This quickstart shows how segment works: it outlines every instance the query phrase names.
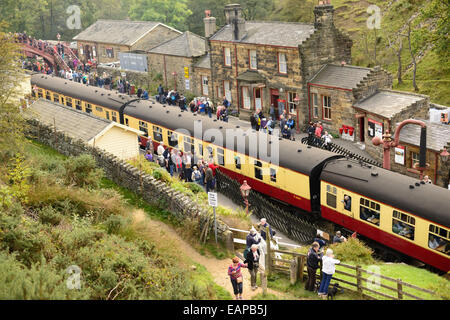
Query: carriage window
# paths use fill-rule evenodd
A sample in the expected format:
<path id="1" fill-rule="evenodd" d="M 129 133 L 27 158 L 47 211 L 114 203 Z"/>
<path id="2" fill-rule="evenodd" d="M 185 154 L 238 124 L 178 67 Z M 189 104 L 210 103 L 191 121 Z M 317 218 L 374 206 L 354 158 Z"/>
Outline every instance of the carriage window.
<path id="1" fill-rule="evenodd" d="M 438 251 L 447 255 L 450 255 L 450 236 L 449 231 L 443 228 L 430 224 L 429 229 L 429 237 L 428 242 L 429 240 L 428 246 L 432 249 Z"/>
<path id="2" fill-rule="evenodd" d="M 360 218 L 363 220 L 379 226 L 380 216 L 380 206 L 379 204 L 369 200 L 362 198 L 360 200 Z"/>
<path id="3" fill-rule="evenodd" d="M 106 119 L 110 120 L 110 115 L 109 111 L 105 111 L 106 115 Z"/>
<path id="4" fill-rule="evenodd" d="M 255 160 L 254 163 L 254 172 L 255 178 L 260 179 L 258 180 L 263 180 L 262 169 L 262 163 L 259 161 Z"/>
<path id="5" fill-rule="evenodd" d="M 46 98 L 47 100 L 51 100 L 51 92 L 47 90 L 46 93 Z"/>
<path id="6" fill-rule="evenodd" d="M 327 185 L 327 205 L 331 207 L 336 208 L 337 200 L 337 188 L 330 185 Z"/>
<path id="7" fill-rule="evenodd" d="M 116 112 L 112 112 L 112 121 L 117 122 L 117 113 Z"/>
<path id="8" fill-rule="evenodd" d="M 177 147 L 178 143 L 178 136 L 177 134 L 173 132 L 168 130 L 168 134 L 167 134 L 169 145 L 169 146 L 173 147 Z"/>
<path id="9" fill-rule="evenodd" d="M 92 105 L 88 103 L 86 105 L 86 112 L 88 113 L 92 113 Z"/>
<path id="10" fill-rule="evenodd" d="M 225 164 L 224 157 L 224 149 L 218 148 L 217 149 L 218 164 L 220 165 L 224 165 Z"/>
<path id="11" fill-rule="evenodd" d="M 193 154 L 195 150 L 194 149 L 194 139 L 189 137 L 184 136 L 184 152 L 189 152 L 189 151 Z"/>
<path id="12" fill-rule="evenodd" d="M 412 217 L 403 213 L 402 213 L 395 210 L 393 212 L 392 231 L 397 234 L 407 238 L 411 240 L 414 240 L 415 227 L 415 219 Z"/>
<path id="13" fill-rule="evenodd" d="M 82 110 L 82 108 L 81 101 L 79 100 L 75 100 L 76 108 L 78 110 Z"/>
<path id="14" fill-rule="evenodd" d="M 241 170 L 241 160 L 239 156 L 235 156 L 234 158 L 235 162 L 235 165 L 236 169 Z"/>
<path id="15" fill-rule="evenodd" d="M 72 103 L 72 99 L 71 98 L 67 98 L 66 101 L 66 106 L 73 107 Z"/>
<path id="16" fill-rule="evenodd" d="M 153 126 L 153 134 L 154 140 L 159 142 L 163 141 L 162 130 L 162 128 L 157 126 Z"/>
<path id="17" fill-rule="evenodd" d="M 277 182 L 277 170 L 273 168 L 270 168 L 270 178 L 271 182 Z"/>
<path id="18" fill-rule="evenodd" d="M 99 112 L 103 112 L 103 108 L 100 107 L 96 107 L 96 111 Z"/>
<path id="19" fill-rule="evenodd" d="M 127 118 L 125 118 L 125 125 L 128 126 L 129 126 L 129 119 Z"/>
<path id="20" fill-rule="evenodd" d="M 54 102 L 59 103 L 59 95 L 57 94 L 53 94 L 53 98 Z"/>
<path id="21" fill-rule="evenodd" d="M 203 157 L 203 144 L 201 143 L 198 144 L 199 155 Z"/>
<path id="22" fill-rule="evenodd" d="M 344 195 L 344 199 L 342 201 L 344 205 L 344 209 L 348 211 L 351 211 L 351 196 L 347 195 Z"/>
<path id="23" fill-rule="evenodd" d="M 146 122 L 140 121 L 139 122 L 139 130 L 144 132 L 144 136 L 147 137 L 148 137 L 148 124 Z"/>

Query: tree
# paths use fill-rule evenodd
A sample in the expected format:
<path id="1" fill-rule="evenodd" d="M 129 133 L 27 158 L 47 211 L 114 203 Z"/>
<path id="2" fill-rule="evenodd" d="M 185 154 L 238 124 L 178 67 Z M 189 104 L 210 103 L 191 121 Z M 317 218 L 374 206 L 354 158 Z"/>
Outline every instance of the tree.
<path id="1" fill-rule="evenodd" d="M 398 63 L 397 75 L 398 83 L 399 85 L 403 83 L 402 76 L 402 57 L 401 57 L 403 46 L 403 40 L 401 37 L 401 35 L 397 35 L 397 39 L 393 40 L 388 36 L 389 47 L 393 50 L 397 57 Z"/>
<path id="2" fill-rule="evenodd" d="M 25 79 L 25 75 L 20 65 L 20 46 L 16 43 L 14 34 L 4 32 L 7 27 L 6 22 L 0 22 L 0 151 L 9 150 L 19 145 L 23 137 L 23 130 L 25 126 L 25 121 L 19 109 L 19 98 L 21 91 L 20 85 Z"/>
<path id="3" fill-rule="evenodd" d="M 129 15 L 132 20 L 151 21 L 158 21 L 182 31 L 186 31 L 186 20 L 193 12 L 188 8 L 187 3 L 188 0 L 135 0 L 130 7 Z"/>

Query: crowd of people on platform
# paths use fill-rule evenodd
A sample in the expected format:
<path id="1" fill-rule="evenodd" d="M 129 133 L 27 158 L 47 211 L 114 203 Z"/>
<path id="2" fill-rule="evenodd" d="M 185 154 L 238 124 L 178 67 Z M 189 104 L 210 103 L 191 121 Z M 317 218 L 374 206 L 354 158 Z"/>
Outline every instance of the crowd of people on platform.
<path id="1" fill-rule="evenodd" d="M 307 127 L 308 139 L 308 144 L 311 145 L 316 145 L 322 143 L 325 147 L 326 149 L 330 150 L 331 148 L 331 143 L 333 138 L 331 134 L 330 134 L 325 130 L 324 129 L 321 121 L 320 121 L 316 123 L 310 122 L 308 128 Z"/>
<path id="2" fill-rule="evenodd" d="M 192 154 L 192 152 L 187 152 L 183 153 L 175 148 L 169 149 L 160 144 L 158 146 L 155 153 L 153 141 L 150 136 L 147 138 L 145 156 L 146 160 L 158 163 L 160 167 L 165 168 L 170 175 L 178 177 L 186 182 L 193 182 L 205 188 L 206 192 L 214 191 L 216 187 L 216 171 L 218 167 L 211 158 L 205 159 Z"/>
<path id="3" fill-rule="evenodd" d="M 252 129 L 257 131 L 261 131 L 272 135 L 277 124 L 277 118 L 276 120 L 274 105 L 272 104 L 269 111 L 270 116 L 267 119 L 261 108 L 259 109 L 250 116 L 250 122 Z M 281 130 L 281 134 L 282 138 L 290 140 L 295 140 L 294 135 L 295 125 L 295 121 L 292 116 L 293 115 L 288 115 L 286 110 L 284 109 L 279 116 L 279 127 Z"/>

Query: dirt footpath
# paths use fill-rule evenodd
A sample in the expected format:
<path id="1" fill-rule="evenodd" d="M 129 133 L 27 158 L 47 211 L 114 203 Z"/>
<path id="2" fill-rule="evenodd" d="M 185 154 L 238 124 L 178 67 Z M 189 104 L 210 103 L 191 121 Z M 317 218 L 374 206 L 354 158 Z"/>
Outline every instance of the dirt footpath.
<path id="1" fill-rule="evenodd" d="M 216 283 L 224 288 L 234 297 L 233 289 L 227 272 L 228 268 L 231 263 L 230 259 L 220 260 L 212 256 L 208 257 L 202 255 L 187 242 L 171 227 L 160 221 L 150 219 L 143 211 L 139 210 L 133 213 L 133 223 L 139 226 L 140 231 L 145 232 L 148 237 L 156 241 L 163 246 L 164 250 L 169 251 L 177 256 L 182 255 L 185 263 L 189 263 L 195 262 L 204 266 L 212 276 Z M 249 300 L 255 295 L 262 292 L 261 287 L 252 292 L 250 281 L 250 275 L 248 271 L 244 269 L 243 272 L 244 277 L 243 296 L 243 300 Z M 286 298 L 284 294 L 270 289 L 267 292 L 277 296 L 281 299 Z"/>

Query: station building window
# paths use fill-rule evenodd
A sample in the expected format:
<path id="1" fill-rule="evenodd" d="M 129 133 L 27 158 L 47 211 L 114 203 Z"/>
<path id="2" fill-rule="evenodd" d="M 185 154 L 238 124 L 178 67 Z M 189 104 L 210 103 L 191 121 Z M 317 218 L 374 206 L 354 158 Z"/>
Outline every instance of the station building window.
<path id="1" fill-rule="evenodd" d="M 439 227 L 435 225 L 430 224 L 429 229 L 429 233 L 428 246 L 432 249 L 438 251 L 447 255 L 450 255 L 450 244 L 449 231 L 441 227 Z"/>
<path id="2" fill-rule="evenodd" d="M 331 207 L 336 208 L 337 202 L 337 188 L 333 186 L 329 185 L 327 185 L 326 190 L 327 191 L 326 196 L 327 205 Z"/>
<path id="3" fill-rule="evenodd" d="M 377 226 L 379 226 L 380 218 L 380 206 L 379 204 L 374 202 L 367 199 L 361 198 L 360 201 L 360 219 L 371 223 Z"/>
<path id="4" fill-rule="evenodd" d="M 323 119 L 331 120 L 331 97 L 327 96 L 323 96 L 322 98 L 323 104 Z"/>
<path id="5" fill-rule="evenodd" d="M 144 136 L 147 137 L 148 137 L 148 124 L 146 122 L 140 121 L 139 122 L 139 130 L 144 132 Z"/>
<path id="6" fill-rule="evenodd" d="M 153 134 L 154 140 L 159 142 L 163 141 L 162 128 L 157 126 L 153 126 Z"/>
<path id="7" fill-rule="evenodd" d="M 254 163 L 254 172 L 255 178 L 260 179 L 258 180 L 263 180 L 262 169 L 262 163 L 259 161 L 255 160 Z"/>
<path id="8" fill-rule="evenodd" d="M 415 228 L 415 218 L 412 217 L 401 212 L 394 210 L 393 209 L 392 231 L 397 234 L 407 238 L 411 240 L 414 240 Z"/>
<path id="9" fill-rule="evenodd" d="M 177 134 L 173 132 L 168 130 L 168 134 L 167 134 L 169 145 L 169 146 L 173 147 L 177 147 L 178 145 L 178 136 Z"/>

